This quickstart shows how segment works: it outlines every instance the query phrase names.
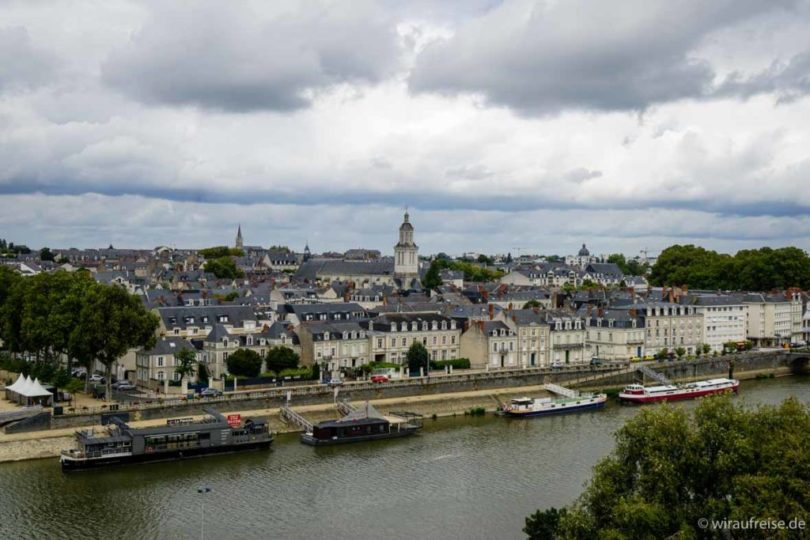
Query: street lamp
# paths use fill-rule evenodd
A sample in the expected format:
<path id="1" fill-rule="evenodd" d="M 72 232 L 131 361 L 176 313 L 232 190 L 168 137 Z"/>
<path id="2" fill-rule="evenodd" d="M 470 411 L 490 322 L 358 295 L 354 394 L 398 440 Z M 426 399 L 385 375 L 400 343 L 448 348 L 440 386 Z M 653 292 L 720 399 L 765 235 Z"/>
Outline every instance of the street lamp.
<path id="1" fill-rule="evenodd" d="M 204 538 L 204 521 L 205 517 L 204 508 L 204 496 L 200 498 L 201 502 L 201 534 L 200 538 L 203 540 Z M 207 493 L 211 492 L 211 488 L 208 486 L 203 486 L 197 489 L 198 494 L 205 495 Z"/>

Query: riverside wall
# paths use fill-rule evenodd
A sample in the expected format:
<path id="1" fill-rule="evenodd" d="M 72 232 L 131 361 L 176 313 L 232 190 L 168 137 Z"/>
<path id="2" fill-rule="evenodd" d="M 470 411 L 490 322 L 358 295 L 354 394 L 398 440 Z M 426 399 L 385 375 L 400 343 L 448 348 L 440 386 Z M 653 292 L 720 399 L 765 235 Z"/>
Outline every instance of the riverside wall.
<path id="1" fill-rule="evenodd" d="M 461 373 L 377 384 L 368 383 L 344 385 L 339 391 L 338 398 L 351 401 L 382 400 L 415 396 L 440 396 L 445 400 L 455 393 L 529 386 L 555 383 L 583 388 L 615 388 L 640 380 L 639 373 L 630 371 L 613 375 L 605 368 L 594 370 L 588 366 L 578 369 L 554 371 L 545 369 L 519 370 L 508 372 Z M 191 400 L 129 410 L 131 421 L 148 420 L 204 414 L 204 407 L 215 407 L 223 411 L 275 409 L 286 404 L 288 391 L 292 394 L 290 403 L 293 407 L 305 405 L 332 403 L 335 398 L 333 389 L 324 385 L 297 388 L 280 388 L 266 392 L 247 392 L 233 397 L 211 400 Z M 739 378 L 753 378 L 759 375 L 783 376 L 799 371 L 798 365 L 805 369 L 810 359 L 810 353 L 803 356 L 807 359 L 802 363 L 800 353 L 772 352 L 739 354 L 687 361 L 659 362 L 648 366 L 674 380 L 681 381 L 728 376 L 730 362 L 733 366 L 733 376 Z M 78 412 L 52 417 L 51 429 L 82 427 L 101 424 L 102 410 L 86 413 Z"/>

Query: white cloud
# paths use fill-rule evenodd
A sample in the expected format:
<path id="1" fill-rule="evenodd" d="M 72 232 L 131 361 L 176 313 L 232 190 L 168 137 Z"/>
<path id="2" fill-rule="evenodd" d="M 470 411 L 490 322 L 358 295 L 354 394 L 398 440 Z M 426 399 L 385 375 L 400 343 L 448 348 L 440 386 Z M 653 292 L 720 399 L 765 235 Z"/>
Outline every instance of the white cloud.
<path id="1" fill-rule="evenodd" d="M 437 3 L 389 4 L 300 3 L 284 14 L 276 4 L 252 3 L 230 10 L 206 1 L 196 10 L 112 0 L 97 7 L 66 2 L 10 4 L 6 24 L 24 53 L 48 60 L 6 68 L 0 86 L 0 204 L 13 210 L 2 215 L 3 234 L 34 245 L 155 244 L 199 245 L 231 241 L 235 222 L 261 233 L 252 243 L 302 245 L 308 238 L 317 249 L 388 246 L 405 204 L 419 217 L 420 244 L 428 251 L 508 251 L 513 245 L 560 253 L 594 237 L 607 250 L 663 247 L 681 239 L 728 249 L 760 243 L 796 243 L 806 248 L 810 194 L 807 190 L 810 99 L 803 96 L 807 67 L 795 60 L 810 44 L 799 30 L 809 21 L 806 2 L 788 15 L 768 4 L 719 4 L 691 11 L 680 5 L 648 3 L 617 21 L 614 13 L 573 26 L 570 3 L 467 4 L 459 14 Z M 552 98 L 549 85 L 534 77 L 553 51 L 574 60 L 578 75 L 562 79 L 549 72 L 566 91 Z M 719 96 L 690 99 L 674 85 L 655 93 L 670 71 L 724 92 Z M 430 68 L 430 85 L 450 84 L 440 92 L 412 92 L 412 86 Z M 628 70 L 655 75 L 652 88 L 631 77 L 616 79 Z M 538 25 L 555 27 L 544 37 L 517 31 Z M 474 64 L 463 86 L 454 87 L 453 77 Z M 274 56 L 281 37 L 297 51 Z M 708 69 L 708 79 L 690 67 L 693 57 Z M 528 72 L 512 77 L 507 71 L 523 64 Z M 546 104 L 554 114 L 527 115 Z M 663 59 L 663 71 L 643 71 Z M 538 103 L 511 99 L 521 92 Z M 605 110 L 637 107 L 645 113 Z M 655 32 L 669 14 L 666 32 Z M 610 27 L 596 36 L 599 22 Z"/>

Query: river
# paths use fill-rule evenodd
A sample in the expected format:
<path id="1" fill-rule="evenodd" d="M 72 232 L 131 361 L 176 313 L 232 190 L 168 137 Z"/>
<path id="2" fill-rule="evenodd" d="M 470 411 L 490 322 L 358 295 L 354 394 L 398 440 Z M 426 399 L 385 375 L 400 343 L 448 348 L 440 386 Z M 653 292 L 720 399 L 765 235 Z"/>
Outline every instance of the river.
<path id="1" fill-rule="evenodd" d="M 613 433 L 640 409 L 611 403 L 604 411 L 526 420 L 509 420 L 492 416 L 426 420 L 423 433 L 412 438 L 315 449 L 298 443 L 296 435 L 279 436 L 271 451 L 220 456 L 178 462 L 138 465 L 63 475 L 55 459 L 0 464 L 0 538 L 201 538 L 334 538 L 520 538 L 525 516 L 538 508 L 566 505 L 576 498 L 590 475 L 591 467 L 613 448 Z M 745 382 L 737 399 L 749 404 L 777 403 L 792 394 L 810 403 L 810 379 L 792 378 Z M 210 486 L 211 492 L 198 494 L 200 486 Z M 694 401 L 677 405 L 694 408 Z"/>

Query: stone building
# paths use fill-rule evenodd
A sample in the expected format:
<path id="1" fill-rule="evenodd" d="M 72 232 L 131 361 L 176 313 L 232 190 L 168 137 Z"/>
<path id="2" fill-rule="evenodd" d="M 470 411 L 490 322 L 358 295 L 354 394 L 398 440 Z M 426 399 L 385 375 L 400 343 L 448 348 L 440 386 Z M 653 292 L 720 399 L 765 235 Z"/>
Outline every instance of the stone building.
<path id="1" fill-rule="evenodd" d="M 460 336 L 460 356 L 470 359 L 472 369 L 479 369 L 513 367 L 522 367 L 519 357 L 517 332 L 505 323 L 501 321 L 470 321 L 468 326 Z"/>
<path id="2" fill-rule="evenodd" d="M 419 341 L 426 347 L 432 360 L 445 360 L 459 358 L 461 329 L 457 324 L 456 320 L 436 313 L 388 313 L 366 321 L 365 326 L 368 331 L 372 361 L 389 362 L 405 365 L 407 361 L 407 351 L 414 342 Z"/>

